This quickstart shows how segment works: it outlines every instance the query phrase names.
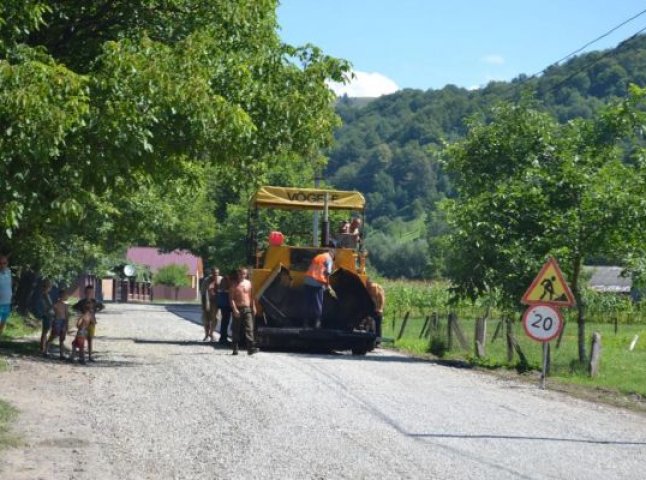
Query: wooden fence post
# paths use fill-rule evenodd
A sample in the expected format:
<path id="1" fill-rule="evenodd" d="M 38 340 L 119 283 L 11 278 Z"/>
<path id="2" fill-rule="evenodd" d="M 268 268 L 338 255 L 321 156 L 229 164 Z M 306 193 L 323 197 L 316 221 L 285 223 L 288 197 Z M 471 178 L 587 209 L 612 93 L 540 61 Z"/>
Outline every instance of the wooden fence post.
<path id="1" fill-rule="evenodd" d="M 438 315 L 435 311 L 431 315 L 429 325 L 426 332 L 426 338 L 430 339 L 432 334 L 438 332 L 439 330 L 439 322 Z"/>
<path id="2" fill-rule="evenodd" d="M 491 344 L 492 343 L 497 339 L 500 334 L 501 333 L 504 321 L 502 318 L 501 318 L 497 324 L 495 329 L 494 334 L 491 340 Z"/>
<path id="3" fill-rule="evenodd" d="M 591 351 L 589 367 L 589 373 L 590 377 L 594 377 L 598 374 L 601 355 L 601 334 L 598 332 L 594 332 L 592 336 L 591 345 Z"/>
<path id="4" fill-rule="evenodd" d="M 452 327 L 461 346 L 465 350 L 469 350 L 469 346 L 466 340 L 466 338 L 460 326 L 458 317 L 454 314 L 452 318 Z"/>
<path id="5" fill-rule="evenodd" d="M 513 325 L 511 317 L 507 317 L 505 321 L 506 325 L 506 332 L 507 354 L 507 363 L 513 363 L 514 354 L 513 331 Z"/>
<path id="6" fill-rule="evenodd" d="M 475 353 L 478 358 L 483 358 L 485 355 L 486 324 L 486 319 L 483 317 L 481 318 L 477 318 L 475 324 L 474 345 L 475 343 Z"/>
<path id="7" fill-rule="evenodd" d="M 409 311 L 405 314 L 400 330 L 398 337 L 397 335 L 397 340 L 400 340 L 403 335 L 407 325 L 408 320 L 410 313 L 410 311 Z"/>
<path id="8" fill-rule="evenodd" d="M 454 324 L 453 318 L 455 315 L 452 311 L 448 316 L 447 338 L 447 350 L 452 350 L 453 344 L 453 322 Z"/>
<path id="9" fill-rule="evenodd" d="M 556 348 L 559 349 L 560 347 L 564 332 L 566 328 L 567 322 L 564 318 L 563 323 L 563 325 L 560 332 L 559 333 L 556 345 Z"/>
<path id="10" fill-rule="evenodd" d="M 430 316 L 426 316 L 425 319 L 423 326 L 418 337 L 420 339 L 424 337 L 424 335 L 426 332 L 427 326 L 429 329 Z"/>

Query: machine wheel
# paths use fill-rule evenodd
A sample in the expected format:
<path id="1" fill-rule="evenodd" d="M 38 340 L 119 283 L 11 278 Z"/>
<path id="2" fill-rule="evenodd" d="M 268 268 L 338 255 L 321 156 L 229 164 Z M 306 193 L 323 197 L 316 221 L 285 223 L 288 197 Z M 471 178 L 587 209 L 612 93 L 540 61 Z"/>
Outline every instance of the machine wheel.
<path id="1" fill-rule="evenodd" d="M 353 348 L 352 351 L 352 355 L 358 356 L 362 355 L 366 355 L 367 351 L 367 349 L 363 347 L 359 348 Z"/>

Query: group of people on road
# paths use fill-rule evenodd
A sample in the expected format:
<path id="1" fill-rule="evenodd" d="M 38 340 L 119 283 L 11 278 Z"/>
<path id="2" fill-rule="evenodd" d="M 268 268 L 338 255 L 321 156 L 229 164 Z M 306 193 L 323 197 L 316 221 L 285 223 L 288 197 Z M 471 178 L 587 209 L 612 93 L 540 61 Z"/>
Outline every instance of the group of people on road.
<path id="1" fill-rule="evenodd" d="M 252 287 L 247 268 L 241 267 L 223 276 L 216 266 L 200 285 L 204 339 L 214 341 L 214 333 L 219 319 L 220 323 L 218 344 L 225 346 L 231 345 L 233 355 L 238 355 L 242 342 L 250 355 L 257 352 L 254 335 L 254 320 L 256 313 Z M 70 308 L 67 291 L 60 290 L 54 302 L 51 294 L 52 286 L 50 281 L 44 279 L 35 310 L 41 322 L 40 350 L 43 355 L 48 356 L 52 344 L 58 338 L 59 357 L 64 360 L 64 344 L 68 333 L 74 331 L 70 327 Z M 314 257 L 305 276 L 304 283 L 309 314 L 304 320 L 304 327 L 321 328 L 324 295 L 326 290 L 333 297 L 337 297 L 329 282 L 334 265 L 335 249 L 331 248 Z M 85 289 L 83 298 L 70 307 L 78 315 L 74 324 L 76 328 L 69 359 L 73 360 L 78 356 L 80 362 L 85 364 L 85 348 L 87 343 L 88 361 L 93 362 L 93 341 L 97 324 L 96 313 L 104 309 L 104 305 L 96 299 L 93 285 L 87 285 Z M 11 273 L 8 267 L 8 257 L 0 255 L 0 336 L 4 330 L 11 311 L 12 297 Z M 376 308 L 372 316 L 378 345 L 381 339 L 381 328 L 385 303 L 385 294 L 381 286 L 367 278 L 366 288 Z M 230 324 L 232 343 L 228 341 Z"/>
<path id="2" fill-rule="evenodd" d="M 237 355 L 243 340 L 249 356 L 259 351 L 255 344 L 254 333 L 254 320 L 256 313 L 251 283 L 248 277 L 248 268 L 241 267 L 225 276 L 220 275 L 220 270 L 216 267 L 211 269 L 210 275 L 203 280 L 200 288 L 201 292 L 202 314 L 204 329 L 204 341 L 210 340 L 215 341 L 213 336 L 219 315 L 220 321 L 220 336 L 218 343 L 225 346 L 229 345 L 228 336 L 228 328 L 231 323 L 232 337 L 231 347 L 233 355 Z"/>
<path id="3" fill-rule="evenodd" d="M 50 348 L 54 341 L 58 338 L 59 358 L 65 360 L 65 341 L 68 333 L 75 333 L 71 345 L 71 352 L 68 358 L 71 362 L 78 357 L 80 363 L 85 364 L 85 353 L 87 344 L 88 361 L 94 362 L 93 349 L 93 340 L 95 336 L 97 320 L 96 313 L 104 309 L 104 305 L 95 298 L 95 291 L 93 285 L 87 285 L 84 290 L 84 297 L 70 307 L 67 301 L 69 297 L 68 293 L 63 289 L 59 290 L 55 303 L 52 299 L 52 286 L 50 280 L 44 279 L 42 286 L 42 290 L 36 303 L 35 312 L 41 321 L 41 328 L 40 351 L 45 356 L 50 356 Z M 70 327 L 70 310 L 77 314 L 74 326 Z"/>
<path id="4" fill-rule="evenodd" d="M 77 314 L 75 322 L 75 330 L 70 327 L 70 307 L 68 303 L 69 295 L 64 289 L 60 289 L 54 298 L 52 291 L 52 284 L 48 279 L 44 279 L 36 300 L 33 304 L 33 312 L 41 323 L 40 351 L 42 355 L 49 356 L 51 344 L 58 338 L 59 356 L 61 360 L 66 359 L 64 344 L 68 333 L 74 333 L 69 360 L 74 360 L 77 356 L 81 363 L 85 363 L 85 347 L 87 343 L 88 361 L 95 361 L 93 354 L 93 340 L 96 329 L 96 313 L 104 309 L 104 305 L 95 299 L 95 288 L 91 285 L 85 286 L 83 298 L 71 306 L 71 310 Z M 13 293 L 11 272 L 8 265 L 8 257 L 0 254 L 0 334 L 1 336 L 8 321 L 12 308 Z"/>

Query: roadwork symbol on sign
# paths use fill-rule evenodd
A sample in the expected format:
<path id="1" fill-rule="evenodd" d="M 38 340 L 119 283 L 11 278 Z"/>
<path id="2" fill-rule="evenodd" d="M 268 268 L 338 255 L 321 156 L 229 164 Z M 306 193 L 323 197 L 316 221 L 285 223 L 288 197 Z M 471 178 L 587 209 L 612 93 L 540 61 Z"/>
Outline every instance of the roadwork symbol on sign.
<path id="1" fill-rule="evenodd" d="M 575 306 L 575 299 L 569 287 L 565 281 L 557 261 L 551 256 L 541 269 L 539 273 L 523 296 L 521 302 L 528 305 L 537 304 L 548 304 L 567 307 Z"/>
<path id="2" fill-rule="evenodd" d="M 536 304 L 530 306 L 525 312 L 523 316 L 523 326 L 527 335 L 533 339 L 540 342 L 548 342 L 558 336 L 563 326 L 563 320 L 560 312 L 558 308 L 547 304 Z"/>

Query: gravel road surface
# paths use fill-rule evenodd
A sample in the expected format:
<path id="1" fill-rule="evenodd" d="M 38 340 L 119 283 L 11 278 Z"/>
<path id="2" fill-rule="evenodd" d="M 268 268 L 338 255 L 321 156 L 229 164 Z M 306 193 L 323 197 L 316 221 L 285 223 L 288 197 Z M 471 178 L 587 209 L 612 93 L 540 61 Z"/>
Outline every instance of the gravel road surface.
<path id="1" fill-rule="evenodd" d="M 114 304 L 99 316 L 96 345 L 98 362 L 87 366 L 30 358 L 12 358 L 9 371 L 0 374 L 0 397 L 16 406 L 21 413 L 13 428 L 23 439 L 21 446 L 0 452 L 0 478 L 4 480 L 41 479 L 346 479 L 381 478 L 468 479 L 531 479 L 646 478 L 646 416 L 575 399 L 561 394 L 467 370 L 445 367 L 382 350 L 363 357 L 266 352 L 232 357 L 229 351 L 200 341 L 204 330 L 193 322 L 199 317 L 197 307 Z"/>

